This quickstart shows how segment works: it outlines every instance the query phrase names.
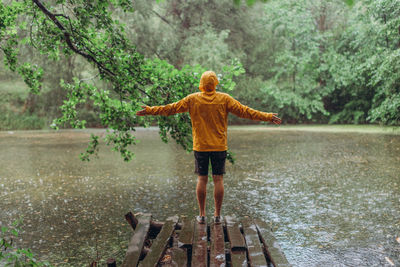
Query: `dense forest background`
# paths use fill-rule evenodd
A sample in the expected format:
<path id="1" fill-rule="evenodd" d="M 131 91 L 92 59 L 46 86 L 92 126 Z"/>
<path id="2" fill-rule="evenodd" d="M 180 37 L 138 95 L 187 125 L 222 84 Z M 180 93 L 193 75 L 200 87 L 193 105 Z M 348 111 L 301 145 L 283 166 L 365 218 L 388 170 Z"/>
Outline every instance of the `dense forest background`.
<path id="1" fill-rule="evenodd" d="M 342 123 L 355 124 L 376 123 L 390 125 L 399 125 L 400 111 L 400 0 L 359 0 L 350 5 L 342 0 L 285 0 L 249 3 L 227 0 L 170 0 L 160 1 L 134 0 L 133 5 L 134 13 L 124 13 L 117 9 L 112 13 L 125 28 L 126 35 L 144 57 L 164 60 L 178 69 L 199 64 L 204 68 L 220 73 L 234 61 L 236 65 L 242 65 L 245 72 L 235 77 L 229 93 L 243 103 L 259 110 L 279 113 L 285 123 Z M 32 45 L 26 46 L 22 41 L 18 45 L 19 57 L 39 65 L 43 70 L 41 93 L 37 95 L 30 91 L 18 74 L 9 69 L 7 63 L 0 66 L 0 129 L 38 129 L 48 127 L 55 118 L 62 116 L 60 108 L 68 93 L 59 81 L 72 82 L 74 76 L 83 79 L 95 75 L 95 68 L 78 54 L 60 55 L 58 60 L 42 54 Z M 96 116 L 96 107 L 89 101 L 79 107 L 81 115 L 86 121 L 87 127 L 98 127 L 102 125 Z M 98 80 L 96 86 L 107 89 L 108 84 Z M 243 123 L 238 119 L 232 118 L 233 123 Z M 20 21 L 29 27 L 29 21 Z M 5 59 L 4 53 L 0 52 L 0 58 Z M 27 30 L 19 34 L 28 34 Z"/>

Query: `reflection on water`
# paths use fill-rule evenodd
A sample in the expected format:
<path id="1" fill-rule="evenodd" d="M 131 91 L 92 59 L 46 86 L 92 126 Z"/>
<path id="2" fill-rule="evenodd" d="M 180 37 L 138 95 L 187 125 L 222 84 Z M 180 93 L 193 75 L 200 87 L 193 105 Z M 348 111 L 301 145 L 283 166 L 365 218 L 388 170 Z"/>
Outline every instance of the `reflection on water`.
<path id="1" fill-rule="evenodd" d="M 239 216 L 252 215 L 271 222 L 276 236 L 289 260 L 295 266 L 387 266 L 386 256 L 400 266 L 400 245 L 395 241 L 400 232 L 400 136 L 379 134 L 310 132 L 239 128 L 229 131 L 229 145 L 238 158 L 235 165 L 228 164 L 225 179 L 225 196 L 223 212 Z M 141 141 L 135 148 L 136 158 L 127 164 L 115 153 L 110 152 L 109 148 L 102 148 L 99 159 L 94 159 L 88 163 L 79 161 L 78 154 L 84 150 L 91 131 L 31 132 L 0 132 L 0 223 L 6 225 L 20 216 L 24 217 L 23 233 L 18 243 L 30 248 L 41 257 L 59 266 L 75 266 L 86 265 L 98 256 L 104 260 L 111 256 L 122 260 L 132 231 L 125 221 L 124 214 L 128 211 L 152 213 L 156 219 L 162 220 L 173 214 L 196 215 L 197 209 L 194 193 L 196 178 L 193 172 L 193 155 L 185 153 L 173 143 L 166 145 L 161 142 L 156 129 L 140 129 L 135 133 Z M 208 204 L 208 216 L 213 213 L 212 184 L 209 184 Z"/>

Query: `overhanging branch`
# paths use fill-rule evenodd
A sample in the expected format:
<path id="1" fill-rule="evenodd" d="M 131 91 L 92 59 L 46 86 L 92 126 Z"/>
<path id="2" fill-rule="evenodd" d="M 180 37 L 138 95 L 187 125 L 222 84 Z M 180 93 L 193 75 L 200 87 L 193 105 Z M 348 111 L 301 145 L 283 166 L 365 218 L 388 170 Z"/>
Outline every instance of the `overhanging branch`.
<path id="1" fill-rule="evenodd" d="M 32 0 L 45 15 L 52 20 L 55 25 L 63 32 L 64 38 L 67 44 L 70 48 L 72 50 L 76 53 L 84 57 L 88 60 L 96 64 L 100 71 L 104 71 L 107 72 L 115 77 L 115 73 L 114 73 L 99 62 L 91 55 L 86 53 L 85 52 L 78 49 L 74 44 L 71 39 L 71 35 L 57 18 L 57 16 L 61 16 L 61 14 L 55 14 L 51 12 L 38 0 Z"/>
<path id="2" fill-rule="evenodd" d="M 112 76 L 117 76 L 116 74 L 107 68 L 96 59 L 96 58 L 89 54 L 82 51 L 75 46 L 71 38 L 71 34 L 57 18 L 59 16 L 67 18 L 69 21 L 69 17 L 63 14 L 55 14 L 51 12 L 38 0 L 32 0 L 35 5 L 60 29 L 63 33 L 65 41 L 71 50 L 87 59 L 89 62 L 93 62 L 98 68 L 101 72 L 105 72 Z M 137 88 L 138 90 L 149 97 L 149 98 L 154 99 L 154 98 L 145 91 L 139 88 Z M 90 51 L 90 49 L 86 47 L 89 51 Z"/>

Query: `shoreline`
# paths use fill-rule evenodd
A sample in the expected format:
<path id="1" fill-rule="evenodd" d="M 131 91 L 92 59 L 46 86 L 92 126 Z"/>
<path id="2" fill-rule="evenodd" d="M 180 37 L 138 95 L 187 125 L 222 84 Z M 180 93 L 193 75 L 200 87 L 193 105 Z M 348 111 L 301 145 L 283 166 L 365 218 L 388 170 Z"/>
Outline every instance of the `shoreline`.
<path id="1" fill-rule="evenodd" d="M 320 124 L 310 125 L 301 124 L 297 125 L 282 125 L 278 126 L 274 125 L 228 125 L 228 131 L 258 131 L 262 130 L 271 131 L 289 131 L 310 132 L 333 133 L 362 133 L 379 134 L 400 135 L 400 126 L 390 126 L 368 125 L 338 125 Z M 29 133 L 69 133 L 71 132 L 104 133 L 108 130 L 104 128 L 87 128 L 85 129 L 65 129 L 55 130 L 51 129 L 31 130 L 0 130 L 0 134 Z M 158 130 L 158 126 L 152 126 L 148 127 L 136 127 L 134 131 L 154 131 Z"/>

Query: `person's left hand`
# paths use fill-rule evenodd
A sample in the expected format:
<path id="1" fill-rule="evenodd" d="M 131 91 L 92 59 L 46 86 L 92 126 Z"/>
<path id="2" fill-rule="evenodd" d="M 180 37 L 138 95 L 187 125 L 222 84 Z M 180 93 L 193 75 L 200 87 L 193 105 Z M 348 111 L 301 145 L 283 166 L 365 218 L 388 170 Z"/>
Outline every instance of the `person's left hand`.
<path id="1" fill-rule="evenodd" d="M 276 113 L 272 113 L 273 117 L 272 115 L 272 120 L 271 120 L 273 123 L 278 125 L 281 124 L 281 119 L 275 115 L 279 115 Z"/>
<path id="2" fill-rule="evenodd" d="M 139 116 L 143 116 L 147 115 L 146 110 L 146 106 L 140 106 L 144 109 L 143 110 L 137 111 L 136 115 Z"/>

